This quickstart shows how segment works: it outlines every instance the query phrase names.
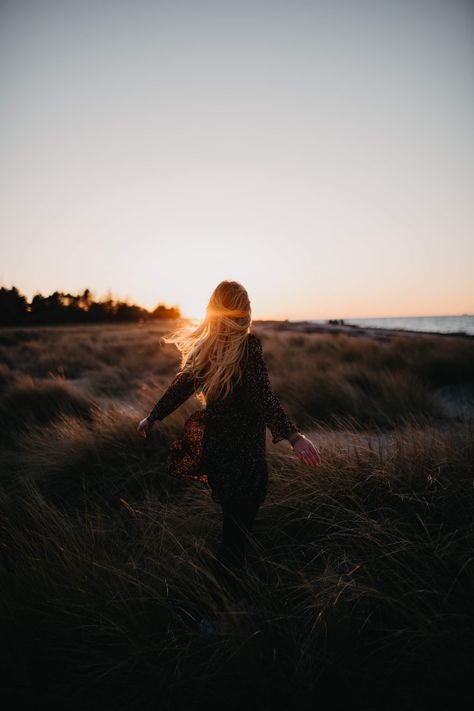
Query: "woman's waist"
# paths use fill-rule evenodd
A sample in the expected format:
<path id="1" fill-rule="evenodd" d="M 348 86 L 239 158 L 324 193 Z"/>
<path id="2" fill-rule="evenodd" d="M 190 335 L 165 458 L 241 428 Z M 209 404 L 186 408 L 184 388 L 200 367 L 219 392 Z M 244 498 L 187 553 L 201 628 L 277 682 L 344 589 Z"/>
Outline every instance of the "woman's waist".
<path id="1" fill-rule="evenodd" d="M 240 416 L 244 413 L 250 416 L 255 416 L 259 414 L 253 402 L 247 398 L 242 396 L 234 397 L 230 396 L 224 399 L 215 400 L 207 402 L 205 409 L 211 415 L 221 414 L 229 416 Z"/>

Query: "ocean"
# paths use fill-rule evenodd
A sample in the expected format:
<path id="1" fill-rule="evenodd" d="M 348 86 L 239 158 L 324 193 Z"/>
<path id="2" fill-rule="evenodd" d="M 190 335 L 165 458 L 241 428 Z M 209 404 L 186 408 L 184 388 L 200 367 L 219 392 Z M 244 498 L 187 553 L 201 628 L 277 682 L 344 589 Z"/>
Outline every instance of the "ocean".
<path id="1" fill-rule="evenodd" d="M 456 315 L 458 316 L 396 317 L 348 319 L 343 319 L 344 324 L 351 324 L 360 326 L 407 330 L 413 331 L 443 333 L 464 333 L 468 335 L 474 335 L 474 315 Z M 329 320 L 311 320 L 312 323 L 326 324 Z"/>

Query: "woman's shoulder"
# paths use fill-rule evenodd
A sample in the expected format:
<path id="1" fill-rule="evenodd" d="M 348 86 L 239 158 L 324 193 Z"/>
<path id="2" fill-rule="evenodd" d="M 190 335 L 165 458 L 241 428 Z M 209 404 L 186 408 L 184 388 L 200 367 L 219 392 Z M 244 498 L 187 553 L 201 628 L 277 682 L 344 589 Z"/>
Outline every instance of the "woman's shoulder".
<path id="1" fill-rule="evenodd" d="M 256 348 L 260 350 L 262 350 L 262 343 L 260 337 L 256 334 L 252 332 L 247 333 L 248 343 L 251 348 Z"/>

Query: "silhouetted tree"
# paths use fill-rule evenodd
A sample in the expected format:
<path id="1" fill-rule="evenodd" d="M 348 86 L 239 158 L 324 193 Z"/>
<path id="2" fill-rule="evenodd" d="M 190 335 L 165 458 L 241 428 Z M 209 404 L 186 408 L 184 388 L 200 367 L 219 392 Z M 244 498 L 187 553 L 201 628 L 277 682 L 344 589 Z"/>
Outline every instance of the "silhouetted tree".
<path id="1" fill-rule="evenodd" d="M 85 289 L 83 293 L 83 294 L 78 297 L 78 304 L 81 309 L 85 311 L 88 311 L 93 300 L 91 291 L 89 289 Z"/>
<path id="2" fill-rule="evenodd" d="M 0 289 L 0 325 L 13 325 L 26 323 L 28 318 L 28 303 L 25 296 L 21 295 L 16 287 L 9 289 L 2 287 Z"/>
<path id="3" fill-rule="evenodd" d="M 117 304 L 116 317 L 119 321 L 138 321 L 144 318 L 149 315 L 146 309 L 133 304 L 129 304 L 125 302 L 120 302 Z"/>
<path id="4" fill-rule="evenodd" d="M 100 302 L 92 302 L 88 310 L 88 315 L 90 317 L 86 320 L 93 322 L 106 322 L 114 320 L 115 312 L 114 310 L 115 306 L 113 300 L 108 300 Z"/>
<path id="5" fill-rule="evenodd" d="M 180 312 L 177 307 L 173 307 L 167 308 L 164 304 L 160 304 L 152 311 L 151 315 L 153 318 L 162 319 L 175 319 L 180 318 Z"/>
<path id="6" fill-rule="evenodd" d="M 31 304 L 31 322 L 37 324 L 59 323 L 67 321 L 67 309 L 63 294 L 55 290 L 51 295 L 44 297 L 38 293 L 33 297 Z"/>
<path id="7" fill-rule="evenodd" d="M 151 312 L 140 306 L 123 301 L 118 301 L 113 298 L 110 290 L 103 301 L 94 301 L 90 289 L 85 289 L 82 294 L 77 295 L 56 291 L 48 296 L 44 296 L 40 293 L 35 293 L 29 305 L 26 298 L 20 294 L 16 286 L 9 289 L 1 286 L 0 293 L 0 325 L 22 325 L 27 324 L 38 325 L 68 323 L 111 322 L 113 321 L 130 322 L 144 321 L 154 319 L 175 319 L 180 318 L 179 308 L 175 307 L 168 308 L 161 303 Z"/>

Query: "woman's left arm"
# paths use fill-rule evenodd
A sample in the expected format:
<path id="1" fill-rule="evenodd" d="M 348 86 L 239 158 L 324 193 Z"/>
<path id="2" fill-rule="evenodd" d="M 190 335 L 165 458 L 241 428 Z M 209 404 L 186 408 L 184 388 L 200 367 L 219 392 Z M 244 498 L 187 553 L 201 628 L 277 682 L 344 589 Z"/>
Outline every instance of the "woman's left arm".
<path id="1" fill-rule="evenodd" d="M 288 416 L 278 397 L 272 389 L 260 339 L 253 333 L 249 343 L 249 358 L 247 372 L 248 395 L 263 419 L 272 434 L 272 442 L 276 443 L 283 439 L 290 439 L 299 434 L 297 427 Z"/>

